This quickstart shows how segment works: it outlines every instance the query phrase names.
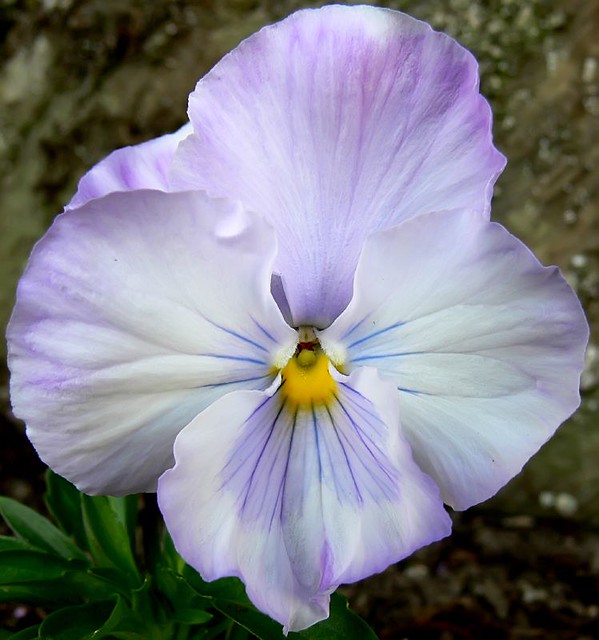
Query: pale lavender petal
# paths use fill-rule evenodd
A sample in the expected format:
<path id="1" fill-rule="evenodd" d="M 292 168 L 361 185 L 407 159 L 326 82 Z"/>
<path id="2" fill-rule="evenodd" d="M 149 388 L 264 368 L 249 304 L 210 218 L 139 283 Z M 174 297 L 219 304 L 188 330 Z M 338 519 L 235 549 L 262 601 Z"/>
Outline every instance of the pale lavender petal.
<path id="1" fill-rule="evenodd" d="M 113 152 L 97 164 L 81 178 L 76 193 L 66 208 L 71 209 L 79 207 L 90 200 L 98 198 L 113 192 L 141 189 L 154 189 L 164 191 L 170 191 L 169 175 L 174 155 L 179 143 L 192 132 L 192 125 L 188 123 L 175 132 L 132 146 L 124 147 Z"/>
<path id="2" fill-rule="evenodd" d="M 111 194 L 58 217 L 46 236 L 37 244 L 18 289 L 18 299 L 8 330 L 9 365 L 11 370 L 11 397 L 16 415 L 26 421 L 28 434 L 43 461 L 88 493 L 121 494 L 155 489 L 158 476 L 173 463 L 172 447 L 176 434 L 213 400 L 234 389 L 269 387 L 278 357 L 287 358 L 294 351 L 297 334 L 283 320 L 270 293 L 270 275 L 277 244 L 267 224 L 244 213 L 237 203 L 215 201 L 200 193 L 170 194 L 148 191 Z"/>
<path id="3" fill-rule="evenodd" d="M 200 81 L 190 99 L 189 114 L 195 133 L 182 143 L 176 155 L 172 179 L 177 186 L 206 189 L 210 194 L 238 198 L 250 209 L 266 216 L 276 229 L 280 244 L 275 270 L 280 273 L 295 325 L 328 326 L 349 302 L 354 271 L 364 238 L 376 229 L 389 227 L 413 216 L 440 209 L 473 207 L 488 215 L 492 185 L 506 162 L 492 144 L 490 107 L 479 94 L 477 64 L 473 56 L 448 36 L 432 31 L 428 25 L 396 11 L 367 7 L 330 6 L 315 10 L 303 10 L 247 39 Z"/>
<path id="4" fill-rule="evenodd" d="M 268 392 L 233 392 L 212 405 L 179 434 L 175 444 L 176 465 L 159 479 L 159 505 L 179 553 L 208 580 L 231 575 L 241 577 L 254 604 L 290 630 L 300 630 L 327 616 L 329 595 L 340 583 L 354 581 L 380 571 L 422 546 L 447 535 L 451 527 L 436 486 L 413 462 L 409 447 L 401 433 L 395 387 L 372 370 L 364 368 L 348 377 L 332 372 L 338 384 L 336 397 L 327 405 L 299 408 L 286 403 L 282 387 Z"/>
<path id="5" fill-rule="evenodd" d="M 332 326 L 319 335 L 330 358 L 349 367 L 374 366 L 395 382 L 400 391 L 400 413 L 405 431 L 419 466 L 437 481 L 448 504 L 461 510 L 488 498 L 520 471 L 526 462 L 579 405 L 579 382 L 589 330 L 579 301 L 556 267 L 544 268 L 529 250 L 501 226 L 484 220 L 477 213 L 453 211 L 419 217 L 372 237 L 366 244 L 356 274 L 354 297 L 346 310 Z"/>

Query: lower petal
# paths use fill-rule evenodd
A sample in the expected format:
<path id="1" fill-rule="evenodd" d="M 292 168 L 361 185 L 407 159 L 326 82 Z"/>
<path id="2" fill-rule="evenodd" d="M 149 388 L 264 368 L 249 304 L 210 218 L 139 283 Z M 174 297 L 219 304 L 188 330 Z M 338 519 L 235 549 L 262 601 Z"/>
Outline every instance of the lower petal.
<path id="1" fill-rule="evenodd" d="M 400 432 L 396 390 L 371 369 L 358 370 L 348 378 L 334 372 L 337 393 L 328 404 L 294 408 L 285 399 L 280 386 L 275 392 L 233 392 L 212 405 L 179 434 L 175 444 L 176 465 L 159 479 L 159 501 L 167 526 L 181 555 L 208 580 L 231 575 L 242 578 L 255 605 L 291 630 L 300 630 L 328 616 L 328 595 L 341 583 L 358 580 L 383 569 L 422 546 L 447 535 L 451 526 L 435 485 L 413 462 L 409 446 Z"/>

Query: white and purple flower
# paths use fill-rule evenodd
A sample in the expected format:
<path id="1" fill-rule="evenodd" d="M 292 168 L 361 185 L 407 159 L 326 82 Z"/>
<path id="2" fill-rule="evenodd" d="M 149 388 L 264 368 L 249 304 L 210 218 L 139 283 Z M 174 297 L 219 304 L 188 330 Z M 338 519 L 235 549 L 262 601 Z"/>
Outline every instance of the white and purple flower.
<path id="1" fill-rule="evenodd" d="M 450 38 L 399 12 L 369 7 L 332 6 L 301 11 L 247 39 L 199 82 L 188 104 L 191 123 L 175 134 L 114 152 L 82 178 L 77 195 L 32 252 L 8 331 L 12 401 L 42 459 L 85 492 L 116 494 L 158 490 L 159 504 L 178 550 L 207 580 L 239 575 L 256 605 L 293 631 L 327 617 L 329 594 L 340 584 L 369 576 L 451 531 L 443 502 L 461 510 L 488 498 L 513 477 L 579 404 L 578 384 L 589 330 L 578 300 L 556 268 L 544 268 L 525 246 L 489 218 L 492 187 L 505 162 L 491 142 L 491 110 L 478 91 L 477 65 L 472 55 Z"/>

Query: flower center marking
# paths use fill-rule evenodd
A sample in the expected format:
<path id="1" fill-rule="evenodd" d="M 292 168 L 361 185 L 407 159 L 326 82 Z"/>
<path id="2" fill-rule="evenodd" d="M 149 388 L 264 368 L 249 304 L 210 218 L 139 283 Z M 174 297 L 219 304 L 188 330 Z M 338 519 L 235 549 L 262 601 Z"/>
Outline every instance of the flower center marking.
<path id="1" fill-rule="evenodd" d="M 329 371 L 329 359 L 323 352 L 312 331 L 309 335 L 303 327 L 300 331 L 300 338 L 295 355 L 289 360 L 281 372 L 284 383 L 281 390 L 285 400 L 296 406 L 305 407 L 328 403 L 335 396 L 337 386 Z"/>

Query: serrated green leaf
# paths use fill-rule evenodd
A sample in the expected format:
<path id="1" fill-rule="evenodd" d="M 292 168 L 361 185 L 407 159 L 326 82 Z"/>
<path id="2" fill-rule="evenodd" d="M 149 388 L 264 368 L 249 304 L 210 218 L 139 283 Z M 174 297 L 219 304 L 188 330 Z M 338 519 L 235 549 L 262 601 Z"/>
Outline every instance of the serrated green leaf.
<path id="1" fill-rule="evenodd" d="M 92 497 L 81 494 L 82 513 L 85 531 L 93 558 L 99 565 L 118 569 L 123 572 L 124 578 L 129 586 L 138 587 L 141 583 L 141 578 L 136 564 L 126 523 L 122 518 L 123 512 L 120 510 L 116 511 L 113 503 L 107 496 L 98 496 Z"/>
<path id="2" fill-rule="evenodd" d="M 60 476 L 48 469 L 46 476 L 46 487 L 45 502 L 50 512 L 64 532 L 73 537 L 80 547 L 87 549 L 87 540 L 84 528 L 81 507 L 80 493 L 76 487 Z"/>
<path id="3" fill-rule="evenodd" d="M 95 640 L 103 637 L 101 629 L 110 617 L 115 607 L 115 600 L 109 601 L 93 602 L 82 605 L 66 607 L 50 614 L 40 625 L 39 634 L 40 640 Z"/>
<path id="4" fill-rule="evenodd" d="M 0 496 L 0 514 L 15 535 L 25 540 L 35 547 L 68 559 L 72 558 L 87 561 L 85 554 L 63 533 L 48 520 L 33 510 L 8 497 Z"/>
<path id="5" fill-rule="evenodd" d="M 346 598 L 336 592 L 331 598 L 330 617 L 301 632 L 289 634 L 289 640 L 294 638 L 310 640 L 377 640 L 377 635 L 362 618 L 352 611 Z"/>

